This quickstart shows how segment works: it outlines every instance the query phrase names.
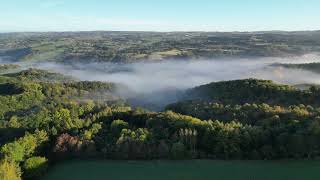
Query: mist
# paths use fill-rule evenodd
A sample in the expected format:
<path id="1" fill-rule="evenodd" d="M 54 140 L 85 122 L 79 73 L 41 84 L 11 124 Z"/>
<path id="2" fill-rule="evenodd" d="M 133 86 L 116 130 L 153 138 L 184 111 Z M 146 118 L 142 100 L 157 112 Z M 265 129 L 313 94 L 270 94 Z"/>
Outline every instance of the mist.
<path id="1" fill-rule="evenodd" d="M 156 62 L 145 62 L 129 64 L 99 63 L 83 63 L 63 64 L 50 62 L 46 62 L 23 65 L 25 66 L 49 70 L 71 76 L 80 80 L 113 82 L 122 85 L 117 92 L 120 96 L 130 100 L 133 105 L 141 106 L 152 109 L 161 109 L 167 104 L 177 101 L 180 93 L 189 88 L 213 82 L 219 81 L 252 78 L 273 80 L 278 83 L 293 84 L 303 84 L 305 83 L 320 84 L 320 75 L 312 72 L 296 69 L 288 69 L 280 67 L 270 66 L 275 63 L 303 63 L 320 62 L 320 56 L 311 54 L 299 57 L 281 58 L 246 58 L 224 59 L 199 60 L 189 61 L 175 60 Z"/>
<path id="2" fill-rule="evenodd" d="M 34 64 L 33 67 L 50 70 L 75 77 L 81 80 L 98 81 L 108 81 L 123 84 L 129 87 L 132 91 L 147 93 L 145 92 L 161 91 L 165 89 L 184 89 L 207 83 L 214 81 L 230 80 L 235 79 L 252 78 L 269 79 L 281 83 L 297 84 L 298 83 L 319 83 L 319 75 L 311 72 L 301 70 L 289 69 L 278 67 L 272 67 L 271 64 L 278 63 L 303 63 L 320 62 L 320 56 L 314 55 L 306 55 L 301 57 L 281 58 L 265 58 L 243 59 L 218 59 L 208 60 L 186 61 L 174 61 L 148 62 L 128 64 L 100 63 L 76 63 L 68 65 L 49 62 Z"/>

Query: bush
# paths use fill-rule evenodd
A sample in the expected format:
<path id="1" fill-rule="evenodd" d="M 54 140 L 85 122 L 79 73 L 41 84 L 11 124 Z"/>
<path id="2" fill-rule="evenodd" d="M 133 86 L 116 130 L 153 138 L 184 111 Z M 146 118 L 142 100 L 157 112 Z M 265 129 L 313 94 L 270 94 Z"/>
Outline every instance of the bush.
<path id="1" fill-rule="evenodd" d="M 44 175 L 47 170 L 48 166 L 47 159 L 43 157 L 31 157 L 25 161 L 23 165 L 24 173 L 24 177 L 32 179 L 33 178 L 39 177 L 43 175 Z"/>

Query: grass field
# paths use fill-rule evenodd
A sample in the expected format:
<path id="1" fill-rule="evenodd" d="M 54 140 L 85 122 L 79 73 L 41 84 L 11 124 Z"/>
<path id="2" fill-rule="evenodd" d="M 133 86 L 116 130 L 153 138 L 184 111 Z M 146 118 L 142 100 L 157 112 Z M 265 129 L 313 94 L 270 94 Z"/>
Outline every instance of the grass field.
<path id="1" fill-rule="evenodd" d="M 95 161 L 74 161 L 60 164 L 52 168 L 42 180 L 125 180 L 206 180 L 290 180 L 311 180 L 320 179 L 320 161 L 216 161 L 204 160 L 182 161 Z"/>

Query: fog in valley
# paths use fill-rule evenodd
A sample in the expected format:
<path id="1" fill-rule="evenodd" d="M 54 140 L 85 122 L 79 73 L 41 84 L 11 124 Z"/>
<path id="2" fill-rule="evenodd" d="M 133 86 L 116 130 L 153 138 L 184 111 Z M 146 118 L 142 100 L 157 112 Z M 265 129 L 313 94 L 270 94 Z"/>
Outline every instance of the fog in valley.
<path id="1" fill-rule="evenodd" d="M 172 60 L 157 62 L 145 62 L 129 64 L 98 63 L 82 63 L 64 64 L 51 62 L 31 63 L 22 63 L 22 67 L 29 68 L 30 67 L 49 70 L 71 76 L 80 80 L 113 82 L 121 85 L 118 89 L 118 94 L 125 98 L 130 100 L 133 105 L 137 105 L 145 107 L 151 107 L 155 109 L 161 109 L 165 105 L 176 101 L 178 97 L 176 95 L 186 89 L 212 82 L 228 80 L 251 78 L 264 79 L 272 80 L 279 83 L 292 84 L 298 84 L 311 83 L 320 84 L 320 74 L 313 73 L 308 71 L 271 66 L 273 63 L 301 63 L 320 62 L 320 57 L 316 55 L 311 54 L 300 57 L 276 58 L 255 58 L 247 59 L 243 58 L 233 59 L 214 59 L 210 60 L 176 61 Z"/>

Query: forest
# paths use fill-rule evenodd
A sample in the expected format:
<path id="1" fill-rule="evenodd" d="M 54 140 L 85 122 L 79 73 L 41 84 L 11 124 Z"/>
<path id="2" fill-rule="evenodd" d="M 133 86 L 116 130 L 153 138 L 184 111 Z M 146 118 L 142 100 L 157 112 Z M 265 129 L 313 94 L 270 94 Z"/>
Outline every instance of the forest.
<path id="1" fill-rule="evenodd" d="M 315 86 L 302 90 L 292 86 L 275 83 L 269 80 L 247 79 L 215 82 L 192 88 L 181 94 L 179 101 L 175 103 L 167 105 L 165 110 L 156 112 L 137 107 L 133 107 L 125 100 L 114 93 L 119 87 L 114 83 L 95 81 L 81 81 L 68 76 L 49 71 L 36 69 L 27 69 L 16 72 L 2 73 L 0 77 L 0 151 L 1 155 L 0 178 L 6 180 L 33 179 L 41 177 L 55 164 L 71 159 L 83 159 L 92 158 L 122 160 L 143 160 L 166 159 L 178 160 L 189 159 L 248 160 L 313 159 L 320 158 L 320 144 L 318 140 L 320 136 L 320 89 Z M 18 68 L 13 65 L 3 65 L 1 69 L 7 70 Z"/>

